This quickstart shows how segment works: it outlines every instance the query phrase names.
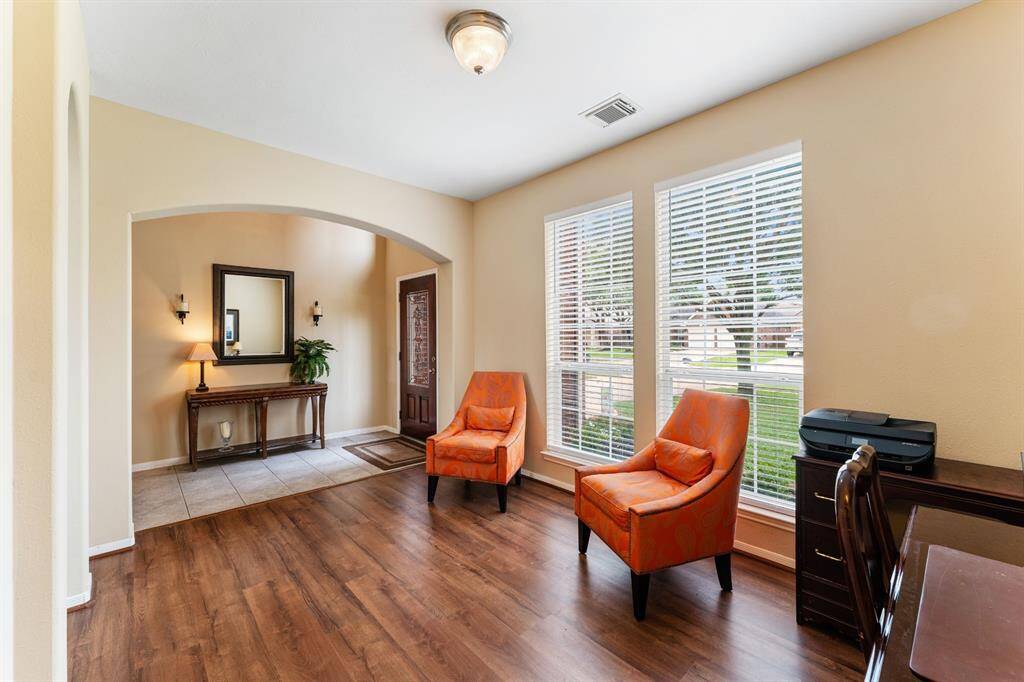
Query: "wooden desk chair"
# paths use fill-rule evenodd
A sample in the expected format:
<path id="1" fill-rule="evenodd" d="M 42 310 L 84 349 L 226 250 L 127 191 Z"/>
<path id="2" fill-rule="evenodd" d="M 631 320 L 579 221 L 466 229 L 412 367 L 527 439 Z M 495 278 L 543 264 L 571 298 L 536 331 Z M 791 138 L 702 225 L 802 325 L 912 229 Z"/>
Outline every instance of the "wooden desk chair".
<path id="1" fill-rule="evenodd" d="M 839 539 L 850 594 L 859 628 L 860 641 L 866 662 L 870 662 L 872 650 L 882 639 L 881 615 L 887 601 L 890 582 L 898 556 L 898 550 L 886 513 L 878 472 L 878 463 L 874 448 L 863 444 L 838 471 L 835 487 L 835 506 Z"/>

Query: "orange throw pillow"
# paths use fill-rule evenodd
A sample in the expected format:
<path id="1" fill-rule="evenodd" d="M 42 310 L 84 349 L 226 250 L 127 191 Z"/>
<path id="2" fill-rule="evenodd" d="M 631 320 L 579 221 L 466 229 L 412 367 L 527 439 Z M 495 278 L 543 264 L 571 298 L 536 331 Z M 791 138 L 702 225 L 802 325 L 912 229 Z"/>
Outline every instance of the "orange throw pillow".
<path id="1" fill-rule="evenodd" d="M 669 476 L 686 485 L 693 485 L 708 475 L 713 470 L 713 457 L 710 451 L 659 437 L 655 441 L 655 461 L 657 470 Z"/>
<path id="2" fill-rule="evenodd" d="M 493 408 L 474 406 L 469 406 L 467 410 L 466 428 L 470 430 L 507 431 L 511 428 L 515 407 Z"/>

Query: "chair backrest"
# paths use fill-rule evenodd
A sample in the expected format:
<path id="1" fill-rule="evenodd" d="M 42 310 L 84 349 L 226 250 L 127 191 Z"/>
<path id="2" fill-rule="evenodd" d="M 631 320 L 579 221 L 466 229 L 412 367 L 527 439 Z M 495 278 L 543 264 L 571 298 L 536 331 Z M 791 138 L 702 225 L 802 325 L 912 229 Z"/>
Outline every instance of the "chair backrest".
<path id="1" fill-rule="evenodd" d="M 490 372 L 478 371 L 473 373 L 459 408 L 459 415 L 463 416 L 466 409 L 470 406 L 493 407 L 516 407 L 513 419 L 513 429 L 521 419 L 525 421 L 526 401 L 526 394 L 525 383 L 522 373 L 514 372 Z"/>
<path id="2" fill-rule="evenodd" d="M 898 556 L 898 551 L 885 508 L 878 471 L 877 457 L 873 447 L 864 445 L 841 467 L 837 475 L 835 487 L 835 506 L 840 546 L 849 589 L 859 627 L 862 648 L 866 660 L 870 662 L 871 651 L 881 640 L 880 617 L 887 601 L 890 582 Z"/>
<path id="3" fill-rule="evenodd" d="M 660 437 L 711 451 L 714 461 L 713 471 L 721 470 L 729 471 L 743 454 L 746 446 L 749 421 L 749 404 L 746 399 L 735 395 L 691 389 L 686 389 L 660 433 Z"/>

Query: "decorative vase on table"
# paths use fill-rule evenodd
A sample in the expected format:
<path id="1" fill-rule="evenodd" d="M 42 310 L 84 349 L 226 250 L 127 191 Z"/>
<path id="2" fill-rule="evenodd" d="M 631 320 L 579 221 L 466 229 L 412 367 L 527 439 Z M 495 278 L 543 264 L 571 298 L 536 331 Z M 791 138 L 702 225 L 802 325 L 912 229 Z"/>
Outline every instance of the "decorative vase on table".
<path id="1" fill-rule="evenodd" d="M 311 340 L 301 336 L 295 343 L 295 357 L 290 371 L 292 378 L 296 383 L 309 384 L 315 383 L 321 377 L 330 376 L 330 367 L 326 355 L 336 349 L 328 342 L 321 339 Z"/>
<path id="2" fill-rule="evenodd" d="M 220 452 L 228 452 L 233 451 L 234 447 L 230 445 L 233 428 L 233 422 L 230 420 L 223 420 L 218 423 L 220 436 L 222 440 L 222 445 L 219 449 Z"/>

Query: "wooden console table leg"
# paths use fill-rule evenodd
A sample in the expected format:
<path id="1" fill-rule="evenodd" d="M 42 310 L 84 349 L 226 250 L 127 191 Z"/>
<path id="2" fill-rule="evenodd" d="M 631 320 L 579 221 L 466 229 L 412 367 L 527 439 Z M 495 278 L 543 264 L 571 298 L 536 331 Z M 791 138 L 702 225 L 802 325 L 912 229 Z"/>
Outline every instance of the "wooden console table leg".
<path id="1" fill-rule="evenodd" d="M 319 401 L 318 396 L 310 396 L 310 405 L 312 416 L 312 432 L 314 439 L 318 431 L 318 423 Z"/>
<path id="2" fill-rule="evenodd" d="M 318 398 L 319 426 L 319 430 L 321 449 L 326 448 L 325 425 L 325 411 L 326 393 L 322 393 Z"/>
<path id="3" fill-rule="evenodd" d="M 260 405 L 258 401 L 253 401 L 252 403 L 254 420 L 254 438 L 258 444 L 260 438 L 261 430 Z"/>
<path id="4" fill-rule="evenodd" d="M 264 460 L 268 457 L 267 444 L 267 416 L 269 400 L 265 398 L 261 400 L 259 407 L 260 428 L 259 439 L 261 456 Z"/>
<path id="5" fill-rule="evenodd" d="M 193 471 L 197 470 L 197 447 L 198 413 L 199 411 L 197 406 L 190 406 L 188 412 L 188 450 L 189 462 Z"/>

